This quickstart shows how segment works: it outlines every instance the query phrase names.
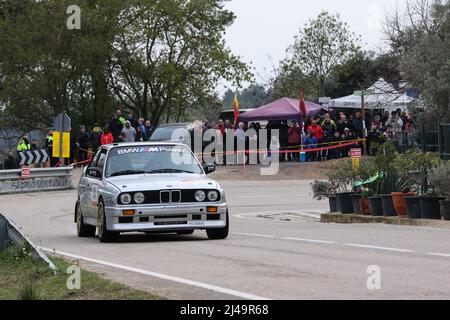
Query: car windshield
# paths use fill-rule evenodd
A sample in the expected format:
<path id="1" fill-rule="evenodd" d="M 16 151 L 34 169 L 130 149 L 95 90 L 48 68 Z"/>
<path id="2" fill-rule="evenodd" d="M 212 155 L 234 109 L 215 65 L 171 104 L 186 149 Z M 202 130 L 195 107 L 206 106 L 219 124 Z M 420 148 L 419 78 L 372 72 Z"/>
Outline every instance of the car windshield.
<path id="1" fill-rule="evenodd" d="M 202 174 L 203 172 L 198 162 L 188 148 L 184 146 L 136 146 L 132 147 L 120 147 L 112 149 L 109 154 L 106 166 L 106 177 L 112 177 L 128 175 L 145 174 L 172 173 L 181 173 Z"/>
<path id="2" fill-rule="evenodd" d="M 151 138 L 152 141 L 179 141 L 183 139 L 187 134 L 187 131 L 185 127 L 179 127 L 174 126 L 172 127 L 161 127 L 156 129 Z"/>

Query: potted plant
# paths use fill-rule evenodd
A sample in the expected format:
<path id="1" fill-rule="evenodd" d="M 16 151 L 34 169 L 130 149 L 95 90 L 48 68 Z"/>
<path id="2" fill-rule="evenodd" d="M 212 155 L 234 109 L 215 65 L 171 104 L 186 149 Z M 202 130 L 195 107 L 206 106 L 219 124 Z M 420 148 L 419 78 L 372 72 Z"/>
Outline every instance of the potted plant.
<path id="1" fill-rule="evenodd" d="M 404 197 L 405 205 L 408 218 L 413 219 L 420 219 L 421 217 L 420 201 L 420 197 L 418 196 L 406 196 L 408 197 Z"/>
<path id="2" fill-rule="evenodd" d="M 353 207 L 351 195 L 353 194 L 352 190 L 353 190 L 354 183 L 357 177 L 355 170 L 352 165 L 352 162 L 346 159 L 338 162 L 334 169 L 329 171 L 329 173 L 327 174 L 329 182 L 336 187 L 336 200 L 337 210 L 343 214 L 353 214 Z"/>
<path id="3" fill-rule="evenodd" d="M 396 192 L 392 193 L 393 202 L 397 213 L 400 216 L 407 216 L 407 209 L 404 197 L 412 197 L 423 191 L 426 183 L 427 170 L 436 163 L 438 159 L 430 153 L 425 153 L 419 150 L 413 149 L 414 150 L 409 150 L 403 154 L 398 154 L 394 161 L 394 165 L 398 179 L 397 180 L 397 188 L 403 192 Z"/>
<path id="4" fill-rule="evenodd" d="M 336 195 L 336 187 L 331 182 L 327 181 L 326 181 L 317 180 L 312 183 L 311 184 L 311 189 L 313 193 L 313 198 L 316 200 L 321 201 L 328 198 L 330 207 L 330 212 L 337 212 Z"/>
<path id="5" fill-rule="evenodd" d="M 374 196 L 375 192 L 371 189 L 366 187 L 364 187 L 361 195 L 362 195 L 361 199 L 360 200 L 360 210 L 361 214 L 366 215 L 371 215 L 371 212 L 369 202 L 369 198 L 373 196 Z"/>
<path id="6" fill-rule="evenodd" d="M 450 161 L 445 162 L 441 162 L 436 166 L 430 170 L 429 177 L 430 182 L 432 186 L 436 191 L 436 193 L 447 198 L 440 200 L 440 211 L 441 217 L 445 220 L 450 220 Z"/>
<path id="7" fill-rule="evenodd" d="M 382 196 L 381 194 L 382 205 L 384 216 L 389 217 L 397 216 L 394 206 L 393 201 L 392 195 L 390 194 L 383 194 Z"/>

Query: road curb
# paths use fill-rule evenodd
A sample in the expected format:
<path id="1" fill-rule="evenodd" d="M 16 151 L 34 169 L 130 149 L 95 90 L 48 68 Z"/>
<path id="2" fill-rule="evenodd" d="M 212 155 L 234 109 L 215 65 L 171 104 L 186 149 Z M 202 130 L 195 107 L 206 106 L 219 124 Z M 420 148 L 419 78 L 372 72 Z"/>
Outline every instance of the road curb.
<path id="1" fill-rule="evenodd" d="M 374 223 L 379 224 L 397 225 L 412 226 L 417 226 L 435 228 L 446 229 L 450 229 L 450 221 L 438 220 L 410 219 L 406 217 L 377 217 L 357 215 L 350 214 L 330 213 L 321 215 L 321 223 L 326 223 L 353 224 L 351 223 L 368 224 Z"/>

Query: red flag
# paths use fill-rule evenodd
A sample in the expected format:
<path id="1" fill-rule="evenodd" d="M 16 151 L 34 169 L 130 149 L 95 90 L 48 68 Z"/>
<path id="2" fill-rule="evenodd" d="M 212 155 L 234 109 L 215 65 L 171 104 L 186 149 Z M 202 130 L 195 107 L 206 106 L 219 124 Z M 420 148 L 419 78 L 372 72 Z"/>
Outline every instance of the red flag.
<path id="1" fill-rule="evenodd" d="M 302 89 L 300 92 L 300 112 L 302 119 L 305 119 L 307 115 L 306 105 L 305 102 L 304 92 Z"/>
<path id="2" fill-rule="evenodd" d="M 237 95 L 235 95 L 234 100 L 234 107 L 233 105 L 234 111 L 234 125 L 236 129 L 238 119 L 240 114 L 239 111 L 239 104 L 238 100 Z"/>

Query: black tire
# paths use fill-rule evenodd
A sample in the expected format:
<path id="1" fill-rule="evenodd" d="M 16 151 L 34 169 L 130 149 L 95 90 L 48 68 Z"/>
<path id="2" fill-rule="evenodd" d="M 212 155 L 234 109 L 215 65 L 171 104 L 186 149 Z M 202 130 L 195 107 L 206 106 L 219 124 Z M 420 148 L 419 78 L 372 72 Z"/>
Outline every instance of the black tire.
<path id="1" fill-rule="evenodd" d="M 90 237 L 94 237 L 95 235 L 96 227 L 94 226 L 88 225 L 84 223 L 84 219 L 81 213 L 79 202 L 77 202 L 75 210 L 75 217 L 77 225 L 77 231 L 78 237 L 83 238 Z"/>
<path id="2" fill-rule="evenodd" d="M 208 238 L 211 240 L 223 240 L 227 238 L 229 233 L 229 215 L 227 211 L 226 218 L 226 225 L 224 228 L 216 229 L 208 229 L 206 230 Z"/>
<path id="3" fill-rule="evenodd" d="M 98 208 L 98 215 L 97 224 L 99 239 L 101 243 L 108 243 L 115 242 L 119 240 L 120 234 L 119 232 L 114 232 L 107 230 L 106 216 L 105 214 L 104 205 L 102 201 L 100 201 Z"/>
<path id="4" fill-rule="evenodd" d="M 194 232 L 194 230 L 184 230 L 182 231 L 178 231 L 177 234 L 180 235 L 192 235 Z"/>

